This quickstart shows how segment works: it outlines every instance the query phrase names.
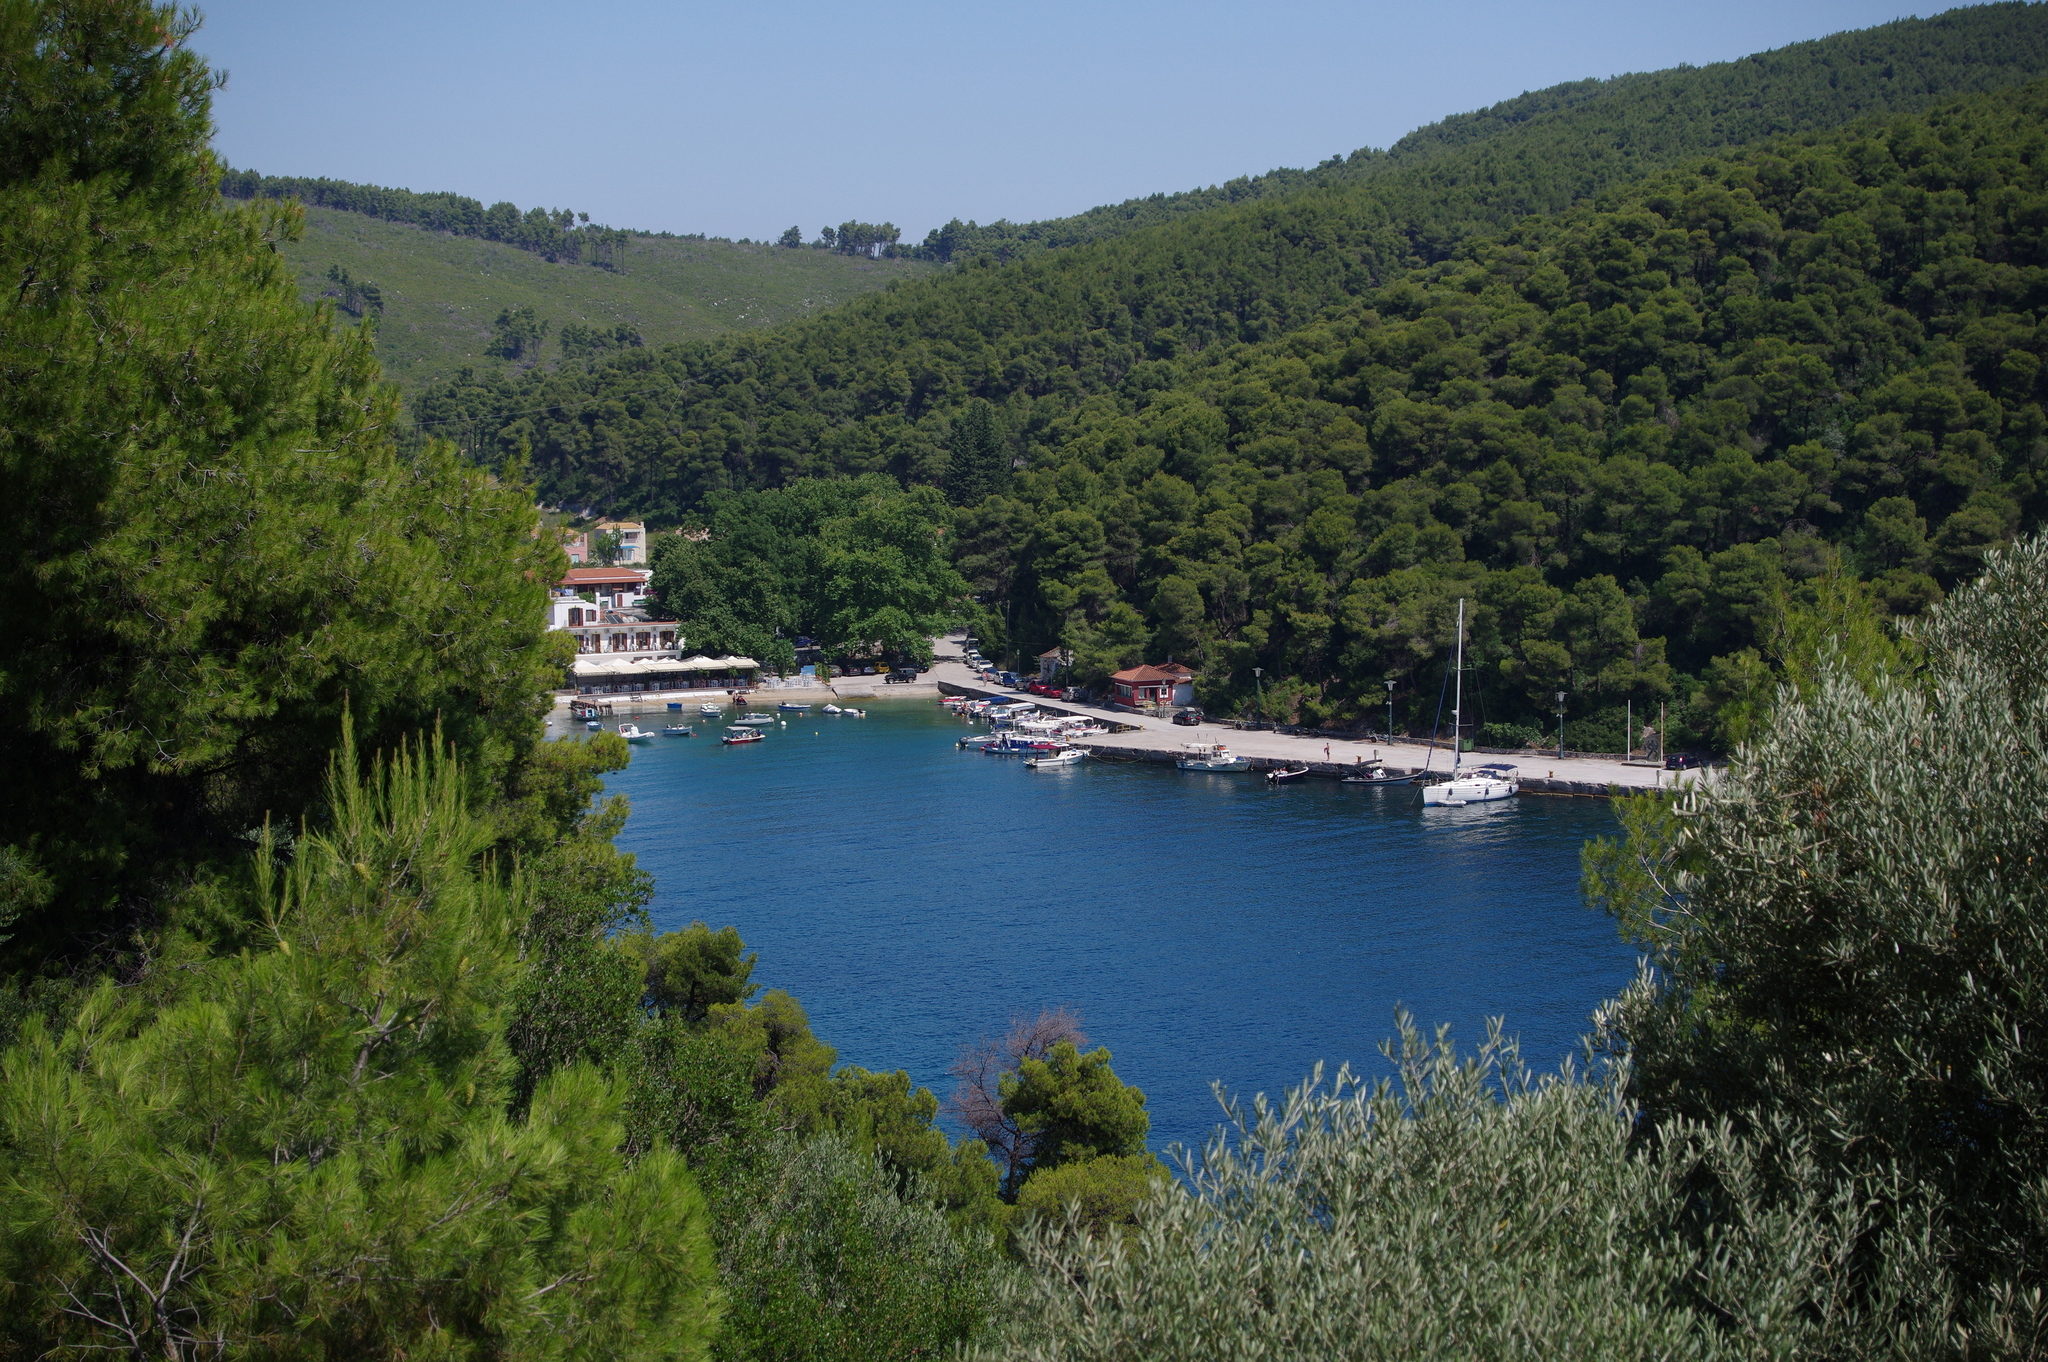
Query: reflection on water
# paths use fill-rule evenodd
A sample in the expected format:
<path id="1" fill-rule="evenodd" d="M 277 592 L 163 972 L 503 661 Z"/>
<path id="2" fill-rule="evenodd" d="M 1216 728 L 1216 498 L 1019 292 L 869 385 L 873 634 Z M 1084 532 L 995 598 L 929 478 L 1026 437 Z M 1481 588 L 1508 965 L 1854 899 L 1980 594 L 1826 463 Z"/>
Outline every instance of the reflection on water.
<path id="1" fill-rule="evenodd" d="M 760 956 L 757 981 L 794 992 L 844 1061 L 878 1069 L 904 1068 L 944 1096 L 946 1067 L 961 1044 L 1021 1013 L 1063 1003 L 1081 1011 L 1092 1039 L 1113 1049 L 1118 1074 L 1148 1092 L 1155 1145 L 1199 1141 L 1216 1121 L 1213 1079 L 1246 1096 L 1298 1083 L 1316 1060 L 1374 1068 L 1396 1004 L 1474 1044 L 1490 1015 L 1504 1015 L 1533 1066 L 1548 1067 L 1574 1051 L 1592 1007 L 1627 981 L 1634 958 L 1607 920 L 1581 906 L 1577 886 L 1579 846 L 1614 826 L 1604 802 L 1537 797 L 1425 812 L 1414 789 L 1374 789 L 1321 780 L 1273 786 L 1254 775 L 1188 775 L 1163 766 L 1094 762 L 1045 770 L 953 748 L 965 726 L 928 701 L 876 701 L 866 719 L 802 715 L 752 747 L 719 746 L 720 723 L 691 716 L 699 736 L 635 745 L 632 766 L 610 782 L 635 808 L 621 842 L 657 877 L 656 925 L 734 924 Z"/>

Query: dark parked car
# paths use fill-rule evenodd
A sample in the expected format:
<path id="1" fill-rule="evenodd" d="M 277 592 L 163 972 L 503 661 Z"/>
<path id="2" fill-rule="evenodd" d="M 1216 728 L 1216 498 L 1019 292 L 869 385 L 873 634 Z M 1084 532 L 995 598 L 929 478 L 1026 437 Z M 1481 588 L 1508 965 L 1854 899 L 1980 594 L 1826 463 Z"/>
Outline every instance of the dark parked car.
<path id="1" fill-rule="evenodd" d="M 885 678 L 885 683 L 910 683 L 916 681 L 920 673 L 915 667 L 897 667 L 889 672 Z"/>
<path id="2" fill-rule="evenodd" d="M 1203 722 L 1205 717 L 1199 708 L 1185 708 L 1176 713 L 1171 720 L 1174 724 L 1186 726 L 1195 726 Z"/>
<path id="3" fill-rule="evenodd" d="M 1664 764 L 1665 769 L 1676 770 L 1698 769 L 1707 765 L 1711 759 L 1705 754 L 1684 752 L 1667 754 Z"/>

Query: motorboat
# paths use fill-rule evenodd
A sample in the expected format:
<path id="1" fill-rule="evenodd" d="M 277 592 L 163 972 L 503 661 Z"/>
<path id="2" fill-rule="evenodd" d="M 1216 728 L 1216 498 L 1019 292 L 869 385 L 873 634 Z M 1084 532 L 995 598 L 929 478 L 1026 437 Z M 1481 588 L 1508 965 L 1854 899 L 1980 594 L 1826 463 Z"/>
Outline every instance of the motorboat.
<path id="1" fill-rule="evenodd" d="M 764 741 L 766 736 L 757 729 L 741 727 L 729 731 L 721 737 L 720 742 L 725 745 L 739 745 Z"/>
<path id="2" fill-rule="evenodd" d="M 1179 770 L 1210 773 L 1244 772 L 1250 769 L 1249 759 L 1231 753 L 1226 745 L 1218 743 L 1183 744 L 1185 754 L 1176 761 Z"/>
<path id="3" fill-rule="evenodd" d="M 644 742 L 651 741 L 655 735 L 650 731 L 641 730 L 636 724 L 628 723 L 621 726 L 617 731 L 620 737 L 629 742 Z"/>
<path id="4" fill-rule="evenodd" d="M 1340 784 L 1385 787 L 1412 785 L 1420 773 L 1397 775 L 1390 773 L 1384 765 L 1377 761 L 1341 778 Z"/>
<path id="5" fill-rule="evenodd" d="M 675 737 L 695 737 L 694 731 L 687 726 L 680 724 L 672 724 L 664 727 L 663 732 L 666 736 Z"/>
<path id="6" fill-rule="evenodd" d="M 845 708 L 840 711 L 841 715 L 846 717 L 863 718 L 867 717 L 865 710 L 853 708 Z"/>
<path id="7" fill-rule="evenodd" d="M 956 747 L 963 749 L 979 750 L 1002 740 L 994 735 L 976 734 L 960 738 L 956 743 Z"/>
<path id="8" fill-rule="evenodd" d="M 734 718 L 731 723 L 738 726 L 751 727 L 771 726 L 778 722 L 774 714 L 749 712 L 739 717 Z"/>
<path id="9" fill-rule="evenodd" d="M 585 726 L 587 730 L 594 731 L 602 730 L 603 726 L 601 721 L 596 719 L 586 721 Z"/>
<path id="10" fill-rule="evenodd" d="M 705 717 L 719 717 L 723 711 L 723 707 L 716 704 L 706 703 L 700 705 L 698 712 Z"/>
<path id="11" fill-rule="evenodd" d="M 670 701 L 665 704 L 668 711 L 680 711 L 683 707 L 682 701 Z"/>
<path id="12" fill-rule="evenodd" d="M 1070 747 L 1056 752 L 1027 759 L 1024 764 L 1027 768 L 1034 769 L 1058 767 L 1076 764 L 1084 760 L 1087 754 L 1083 749 Z"/>
<path id="13" fill-rule="evenodd" d="M 1273 784 L 1303 780 L 1309 773 L 1309 767 L 1304 765 L 1297 768 L 1279 768 L 1269 769 L 1265 774 L 1266 781 Z"/>
<path id="14" fill-rule="evenodd" d="M 1462 771 L 1461 714 L 1464 601 L 1459 601 L 1456 657 L 1457 683 L 1452 714 L 1452 739 L 1453 761 L 1449 779 L 1423 788 L 1423 804 L 1432 807 L 1460 807 L 1472 804 L 1505 800 L 1518 794 L 1519 787 L 1514 766 L 1506 763 L 1490 763 Z"/>
<path id="15" fill-rule="evenodd" d="M 784 701 L 778 704 L 777 709 L 783 712 L 807 712 L 811 707 L 809 702 Z"/>
<path id="16" fill-rule="evenodd" d="M 836 715 L 842 712 L 841 708 L 835 704 L 827 703 L 822 708 L 822 713 Z"/>

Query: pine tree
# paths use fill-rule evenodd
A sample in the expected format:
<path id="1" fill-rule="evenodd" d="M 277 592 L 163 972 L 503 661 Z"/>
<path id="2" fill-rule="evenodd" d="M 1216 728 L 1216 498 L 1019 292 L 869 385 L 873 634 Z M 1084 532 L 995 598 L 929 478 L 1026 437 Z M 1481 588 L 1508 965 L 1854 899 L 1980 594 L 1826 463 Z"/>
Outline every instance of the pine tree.
<path id="1" fill-rule="evenodd" d="M 364 329 L 337 329 L 303 301 L 274 243 L 298 231 L 298 209 L 267 199 L 223 210 L 208 141 L 211 76 L 185 43 L 194 23 L 184 11 L 134 0 L 9 4 L 0 27 L 0 253 L 13 287 L 0 311 L 0 829 L 40 910 L 15 925 L 11 951 L 76 953 L 151 915 L 194 865 L 241 855 L 268 812 L 292 820 L 314 800 L 346 706 L 376 747 L 435 721 L 485 777 L 532 743 L 547 673 L 539 607 L 561 553 L 536 535 L 531 500 L 435 443 L 402 454 L 391 438 L 398 416 Z"/>
<path id="2" fill-rule="evenodd" d="M 953 423 L 949 443 L 949 459 L 945 476 L 945 489 L 949 501 L 956 505 L 973 505 L 1007 484 L 1007 454 L 997 431 L 992 407 L 986 402 L 977 400 L 969 403 Z"/>

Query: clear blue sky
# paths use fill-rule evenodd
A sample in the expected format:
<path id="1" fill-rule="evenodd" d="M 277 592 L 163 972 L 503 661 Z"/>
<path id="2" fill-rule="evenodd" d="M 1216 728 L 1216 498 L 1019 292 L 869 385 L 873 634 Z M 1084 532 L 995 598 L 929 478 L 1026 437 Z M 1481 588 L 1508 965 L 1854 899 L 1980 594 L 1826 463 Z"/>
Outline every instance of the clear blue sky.
<path id="1" fill-rule="evenodd" d="M 195 45 L 230 77 L 217 99 L 218 149 L 233 165 L 274 174 L 316 175 L 584 211 L 613 226 L 758 238 L 853 218 L 895 222 L 912 240 L 949 218 L 1034 220 L 1147 193 L 1190 188 L 1390 142 L 1422 123 L 1566 80 L 1716 61 L 1909 14 L 1900 0 L 1352 0 L 1309 0 L 971 4 L 702 3 L 698 0 L 604 0 L 583 4 L 461 0 L 213 0 Z"/>

